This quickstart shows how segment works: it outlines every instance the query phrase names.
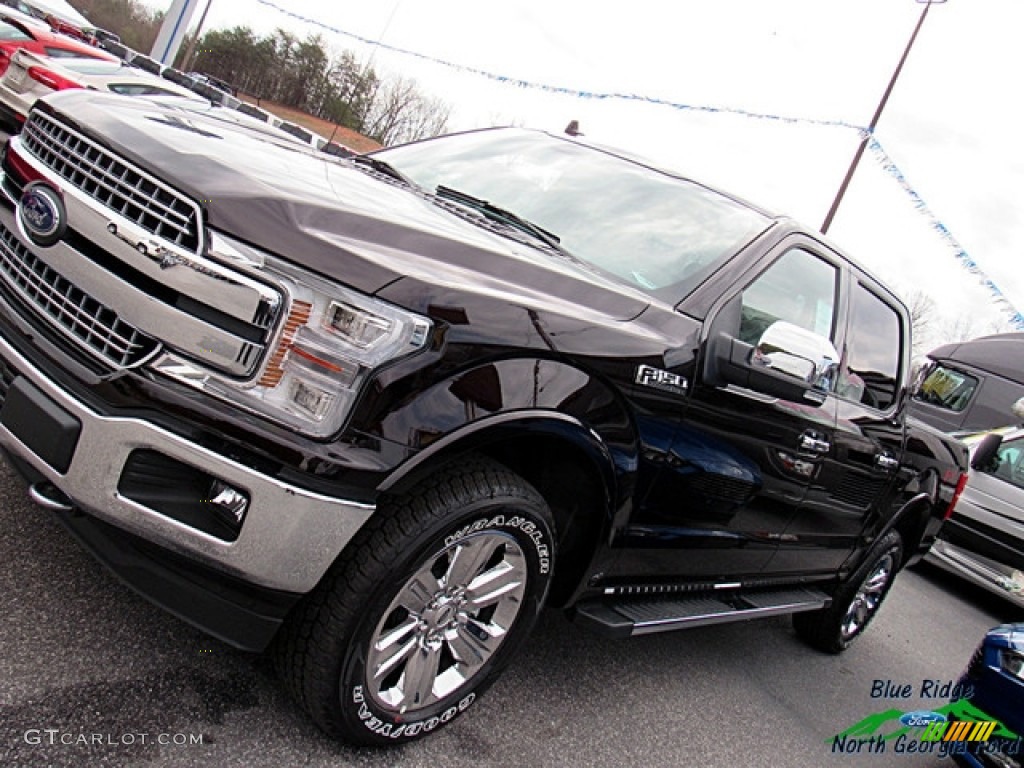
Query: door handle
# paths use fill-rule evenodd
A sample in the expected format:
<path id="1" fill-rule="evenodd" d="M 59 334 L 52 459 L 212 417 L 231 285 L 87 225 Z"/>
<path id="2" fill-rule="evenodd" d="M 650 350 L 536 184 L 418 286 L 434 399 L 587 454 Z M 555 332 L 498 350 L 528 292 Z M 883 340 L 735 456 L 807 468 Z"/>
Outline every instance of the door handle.
<path id="1" fill-rule="evenodd" d="M 801 436 L 799 441 L 801 450 L 817 454 L 827 454 L 831 447 L 830 443 L 826 440 L 818 438 L 811 434 L 806 433 Z"/>
<path id="2" fill-rule="evenodd" d="M 889 471 L 894 470 L 899 468 L 900 462 L 895 458 L 886 454 L 877 454 L 875 457 L 875 462 L 876 466 L 884 470 Z"/>

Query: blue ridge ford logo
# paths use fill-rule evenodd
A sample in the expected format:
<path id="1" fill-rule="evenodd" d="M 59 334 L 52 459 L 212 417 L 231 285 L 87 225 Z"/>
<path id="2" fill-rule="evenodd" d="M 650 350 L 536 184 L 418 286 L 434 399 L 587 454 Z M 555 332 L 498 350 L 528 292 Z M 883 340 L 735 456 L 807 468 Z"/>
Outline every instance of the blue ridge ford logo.
<path id="1" fill-rule="evenodd" d="M 37 181 L 29 184 L 25 187 L 18 205 L 18 218 L 24 230 L 24 234 L 34 243 L 41 246 L 51 246 L 62 238 L 67 227 L 65 207 L 57 191 L 45 183 Z"/>

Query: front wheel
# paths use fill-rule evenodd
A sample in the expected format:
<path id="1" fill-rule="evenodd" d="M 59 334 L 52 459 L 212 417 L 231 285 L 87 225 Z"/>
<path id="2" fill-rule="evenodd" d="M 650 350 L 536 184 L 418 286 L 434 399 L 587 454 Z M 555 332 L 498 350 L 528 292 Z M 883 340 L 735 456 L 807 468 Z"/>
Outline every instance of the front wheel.
<path id="1" fill-rule="evenodd" d="M 495 679 L 534 625 L 548 588 L 554 559 L 552 517 L 542 497 L 520 477 L 492 461 L 476 459 L 438 473 L 377 516 L 359 536 L 333 572 L 296 613 L 281 642 L 277 665 L 292 693 L 322 729 L 351 743 L 376 745 L 404 743 L 438 729 L 464 712 Z"/>
<path id="2" fill-rule="evenodd" d="M 890 531 L 875 542 L 861 566 L 854 573 L 834 594 L 832 603 L 828 608 L 816 611 L 793 614 L 793 624 L 798 634 L 809 644 L 821 650 L 833 653 L 839 653 L 848 648 L 855 638 L 861 634 L 876 614 L 891 587 L 900 566 L 902 555 L 902 539 L 896 531 Z"/>

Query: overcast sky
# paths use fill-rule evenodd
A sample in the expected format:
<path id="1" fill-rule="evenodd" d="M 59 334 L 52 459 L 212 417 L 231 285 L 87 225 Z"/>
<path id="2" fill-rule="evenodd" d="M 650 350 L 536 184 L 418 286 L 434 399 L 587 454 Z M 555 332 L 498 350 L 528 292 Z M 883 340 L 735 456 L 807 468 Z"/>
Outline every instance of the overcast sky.
<path id="1" fill-rule="evenodd" d="M 913 0 L 641 0 L 611 6 L 573 0 L 510 0 L 494 5 L 467 0 L 377 0 L 373 3 L 313 2 L 306 0 L 213 0 L 205 29 L 243 24 L 266 34 L 281 26 L 301 35 L 318 32 L 333 50 L 351 50 L 385 74 L 415 78 L 423 91 L 446 101 L 452 107 L 452 130 L 510 123 L 559 131 L 576 118 L 589 140 L 634 151 L 818 228 L 860 139 L 854 126 L 866 126 L 924 7 Z M 1010 318 L 979 278 L 963 267 L 964 252 L 1018 311 L 1024 311 L 1024 271 L 1019 253 L 1024 242 L 1022 108 L 1016 80 L 1024 71 L 1020 33 L 1024 28 L 1024 4 L 1018 0 L 951 0 L 933 5 L 875 134 L 894 166 L 883 166 L 881 153 L 867 152 L 829 234 L 832 239 L 907 297 L 918 288 L 933 298 L 947 324 L 974 318 L 978 333 Z M 170 0 L 146 0 L 151 6 L 167 10 Z"/>

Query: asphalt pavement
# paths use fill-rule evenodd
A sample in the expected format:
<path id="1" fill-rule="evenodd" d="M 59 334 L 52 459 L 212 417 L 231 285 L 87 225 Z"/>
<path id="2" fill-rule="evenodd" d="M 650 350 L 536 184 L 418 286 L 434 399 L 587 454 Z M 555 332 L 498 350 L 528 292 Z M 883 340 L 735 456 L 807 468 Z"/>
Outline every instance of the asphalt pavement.
<path id="1" fill-rule="evenodd" d="M 986 629 L 1015 617 L 1010 607 L 934 570 L 904 572 L 870 630 L 843 656 L 826 656 L 799 643 L 787 617 L 698 629 L 615 642 L 590 634 L 549 610 L 511 668 L 465 716 L 422 742 L 391 750 L 355 750 L 331 741 L 310 724 L 278 685 L 265 659 L 240 653 L 155 608 L 123 586 L 79 547 L 50 513 L 31 505 L 12 469 L 0 463 L 0 765 L 5 766 L 367 766 L 559 766 L 796 766 L 952 766 L 936 755 L 833 753 L 833 736 L 867 716 L 893 706 L 909 710 L 929 706 L 917 695 L 924 681 L 948 682 L 957 678 Z M 871 697 L 878 680 L 911 685 L 915 696 L 906 702 Z"/>

